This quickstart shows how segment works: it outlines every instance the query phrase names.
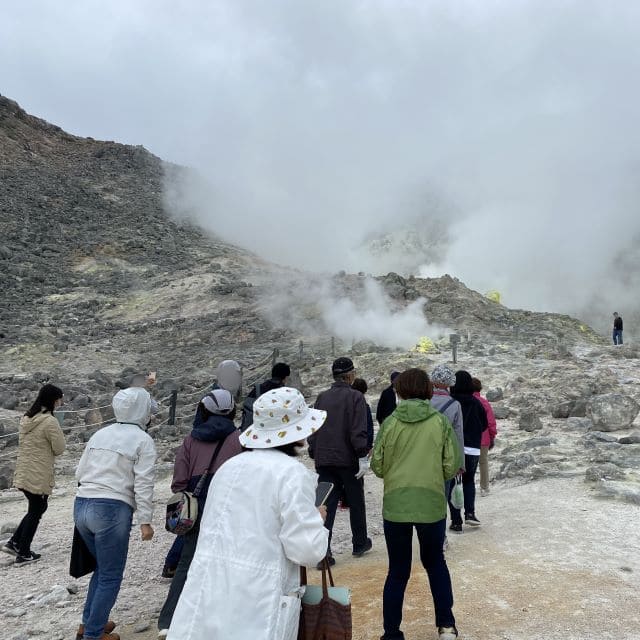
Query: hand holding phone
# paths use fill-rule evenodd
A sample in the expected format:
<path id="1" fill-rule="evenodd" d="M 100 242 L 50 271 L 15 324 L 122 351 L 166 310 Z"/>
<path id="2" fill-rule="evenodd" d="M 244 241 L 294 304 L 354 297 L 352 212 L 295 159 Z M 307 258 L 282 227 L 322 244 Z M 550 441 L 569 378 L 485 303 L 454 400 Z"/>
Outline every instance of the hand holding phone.
<path id="1" fill-rule="evenodd" d="M 334 487 L 333 483 L 327 482 L 319 482 L 316 489 L 316 495 L 315 506 L 319 507 L 326 504 L 326 502 Z"/>

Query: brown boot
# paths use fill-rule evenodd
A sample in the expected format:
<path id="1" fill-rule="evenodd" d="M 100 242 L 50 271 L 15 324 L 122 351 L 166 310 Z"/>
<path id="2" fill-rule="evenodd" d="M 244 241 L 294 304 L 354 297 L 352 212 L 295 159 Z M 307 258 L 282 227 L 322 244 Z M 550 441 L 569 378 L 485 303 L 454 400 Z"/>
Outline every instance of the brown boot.
<path id="1" fill-rule="evenodd" d="M 119 640 L 119 636 L 116 634 L 110 637 L 109 634 L 115 629 L 116 625 L 113 621 L 108 621 L 104 627 L 104 631 L 105 635 L 102 637 L 106 640 Z M 78 629 L 76 636 L 76 640 L 83 640 L 84 632 L 84 626 L 85 625 L 81 624 Z"/>

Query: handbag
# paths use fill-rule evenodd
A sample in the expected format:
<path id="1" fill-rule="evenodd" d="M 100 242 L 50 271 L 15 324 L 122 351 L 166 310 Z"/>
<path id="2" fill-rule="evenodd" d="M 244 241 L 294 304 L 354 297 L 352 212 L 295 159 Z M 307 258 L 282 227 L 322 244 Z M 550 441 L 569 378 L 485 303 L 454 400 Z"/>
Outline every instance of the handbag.
<path id="1" fill-rule="evenodd" d="M 459 510 L 463 508 L 464 504 L 464 491 L 462 485 L 460 476 L 456 476 L 454 486 L 451 493 L 450 501 L 454 508 Z"/>
<path id="2" fill-rule="evenodd" d="M 96 568 L 97 564 L 96 559 L 90 551 L 76 526 L 74 527 L 69 573 L 73 578 L 79 578 L 93 572 Z"/>
<path id="3" fill-rule="evenodd" d="M 216 447 L 206 471 L 201 475 L 196 486 L 192 492 L 185 490 L 173 494 L 166 504 L 165 525 L 166 530 L 177 535 L 184 535 L 194 527 L 199 516 L 198 499 L 210 475 L 212 475 L 211 470 L 214 466 L 218 455 L 224 444 L 226 436 Z"/>
<path id="4" fill-rule="evenodd" d="M 322 586 L 308 585 L 306 568 L 301 567 L 301 585 L 305 587 L 305 592 L 302 598 L 300 620 L 298 630 L 298 640 L 352 640 L 351 592 L 348 588 L 335 586 L 330 567 L 325 559 L 322 564 Z"/>

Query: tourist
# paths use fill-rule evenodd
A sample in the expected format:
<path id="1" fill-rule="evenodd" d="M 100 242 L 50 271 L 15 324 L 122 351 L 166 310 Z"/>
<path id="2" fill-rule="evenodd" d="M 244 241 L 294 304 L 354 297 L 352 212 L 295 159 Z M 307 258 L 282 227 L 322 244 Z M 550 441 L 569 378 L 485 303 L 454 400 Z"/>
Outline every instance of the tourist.
<path id="1" fill-rule="evenodd" d="M 497 426 L 495 416 L 491 405 L 487 399 L 481 395 L 482 385 L 481 381 L 473 376 L 472 381 L 474 389 L 474 395 L 482 404 L 486 414 L 489 428 L 482 432 L 480 460 L 479 461 L 481 496 L 485 496 L 489 494 L 490 486 L 488 454 L 489 450 L 493 448 L 497 434 Z"/>
<path id="2" fill-rule="evenodd" d="M 480 526 L 480 522 L 475 513 L 475 499 L 476 495 L 475 476 L 480 457 L 482 434 L 488 427 L 487 415 L 480 401 L 474 397 L 474 389 L 471 375 L 465 370 L 456 371 L 456 382 L 452 390 L 452 396 L 460 403 L 463 416 L 464 446 L 464 472 L 462 476 L 462 484 L 464 496 L 465 523 L 471 526 Z M 462 518 L 460 509 L 455 508 L 450 501 L 450 507 L 452 522 L 449 529 L 457 533 L 462 533 Z"/>
<path id="3" fill-rule="evenodd" d="M 245 429 L 252 424 L 253 415 L 252 408 L 256 397 L 271 390 L 282 387 L 287 385 L 291 372 L 290 365 L 280 362 L 274 365 L 271 370 L 271 378 L 255 385 L 251 390 L 242 404 L 241 429 Z"/>
<path id="4" fill-rule="evenodd" d="M 308 408 L 302 394 L 295 389 L 284 387 L 262 394 L 254 404 L 254 423 L 240 435 L 240 443 L 253 451 L 229 459 L 214 476 L 201 520 L 197 548 L 168 633 L 168 640 L 209 640 L 213 638 L 229 640 L 272 640 L 296 637 L 300 610 L 300 566 L 314 566 L 326 554 L 328 533 L 323 524 L 324 507 L 315 508 L 316 476 L 295 458 L 305 439 L 321 427 L 326 417 L 324 412 Z"/>
<path id="5" fill-rule="evenodd" d="M 383 390 L 379 399 L 376 410 L 376 420 L 380 426 L 381 426 L 385 419 L 393 412 L 396 407 L 397 403 L 396 393 L 393 385 L 394 381 L 399 374 L 399 371 L 393 370 L 390 375 L 390 380 L 391 384 Z"/>
<path id="6" fill-rule="evenodd" d="M 234 424 L 235 404 L 230 392 L 219 388 L 206 395 L 198 405 L 191 433 L 184 440 L 176 454 L 171 490 L 175 493 L 183 490 L 193 491 L 204 473 L 208 472 L 209 476 L 198 497 L 198 513 L 202 515 L 211 479 L 224 462 L 243 451 L 239 438 L 239 433 Z M 182 540 L 183 544 L 176 570 L 169 591 L 158 620 L 159 637 L 163 639 L 167 635 L 175 609 L 186 580 L 188 571 L 194 555 L 198 538 L 199 519 L 192 529 L 182 536 L 178 536 L 175 540 Z M 212 468 L 210 468 L 213 455 L 220 448 Z"/>
<path id="7" fill-rule="evenodd" d="M 314 407 L 327 412 L 327 418 L 323 430 L 309 438 L 309 455 L 314 460 L 320 481 L 333 483 L 334 488 L 327 501 L 327 514 L 325 525 L 329 532 L 329 545 L 327 551 L 327 561 L 334 566 L 335 562 L 331 549 L 332 530 L 339 499 L 343 494 L 349 509 L 352 538 L 353 556 L 360 557 L 372 549 L 372 541 L 367 535 L 366 510 L 363 483 L 359 481 L 369 469 L 367 438 L 366 404 L 363 394 L 350 387 L 356 377 L 353 361 L 345 356 L 333 361 L 332 370 L 334 382 L 329 389 L 319 394 Z"/>
<path id="8" fill-rule="evenodd" d="M 614 319 L 613 328 L 613 345 L 623 345 L 623 320 L 621 316 L 620 317 L 616 311 L 613 314 Z"/>
<path id="9" fill-rule="evenodd" d="M 14 486 L 23 492 L 28 502 L 28 511 L 9 540 L 3 545 L 2 550 L 14 556 L 16 566 L 25 565 L 40 559 L 41 555 L 32 551 L 31 545 L 41 519 L 48 506 L 48 499 L 54 487 L 54 459 L 65 451 L 65 438 L 59 423 L 52 413 L 63 403 L 63 391 L 52 384 L 46 384 L 40 390 L 35 401 L 20 421 L 18 453 L 14 479 Z"/>
<path id="10" fill-rule="evenodd" d="M 373 472 L 384 480 L 383 512 L 385 541 L 387 546 L 389 565 L 383 593 L 383 614 L 384 634 L 380 640 L 403 640 L 404 636 L 400 629 L 405 589 L 411 573 L 413 528 L 417 532 L 421 561 L 427 573 L 434 603 L 435 622 L 440 640 L 454 640 L 458 635 L 452 610 L 453 596 L 451 581 L 443 550 L 446 526 L 446 499 L 443 479 L 449 479 L 455 476 L 462 464 L 462 455 L 450 422 L 428 402 L 432 395 L 431 383 L 425 371 L 416 368 L 402 372 L 394 383 L 401 402 L 379 430 L 374 447 L 371 463 Z"/>
<path id="11" fill-rule="evenodd" d="M 156 454 L 153 439 L 143 430 L 151 415 L 151 397 L 144 388 L 131 387 L 120 391 L 113 398 L 112 404 L 116 422 L 97 431 L 87 442 L 76 471 L 78 486 L 74 507 L 75 526 L 91 554 L 95 558 L 96 566 L 89 585 L 78 636 L 87 640 L 119 640 L 119 635 L 112 632 L 116 625 L 108 619 L 118 595 L 126 563 L 133 513 L 137 512 L 142 541 L 152 540 L 154 533 L 152 526 L 154 469 Z"/>
<path id="12" fill-rule="evenodd" d="M 367 454 L 369 454 L 373 447 L 374 437 L 374 430 L 373 419 L 371 409 L 368 403 L 366 403 L 367 422 Z M 354 390 L 361 392 L 365 398 L 365 403 L 366 401 L 366 394 L 368 390 L 367 382 L 361 378 L 355 378 L 351 386 Z"/>

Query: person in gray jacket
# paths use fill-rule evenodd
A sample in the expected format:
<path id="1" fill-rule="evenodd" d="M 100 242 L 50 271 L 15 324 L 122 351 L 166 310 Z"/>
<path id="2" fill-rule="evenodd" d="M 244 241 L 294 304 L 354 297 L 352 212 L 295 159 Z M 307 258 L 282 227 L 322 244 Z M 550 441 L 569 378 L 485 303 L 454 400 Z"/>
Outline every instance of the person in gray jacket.
<path id="1" fill-rule="evenodd" d="M 367 423 L 366 402 L 363 394 L 350 387 L 356 377 L 354 365 L 350 358 L 340 357 L 332 363 L 333 386 L 318 395 L 314 408 L 327 411 L 327 419 L 322 429 L 308 438 L 310 456 L 314 461 L 320 482 L 330 482 L 335 486 L 328 499 L 325 526 L 329 531 L 328 561 L 331 565 L 336 564 L 331 552 L 331 534 L 340 495 L 344 495 L 350 508 L 350 522 L 352 533 L 353 555 L 359 558 L 372 548 L 372 541 L 367 535 L 366 511 L 363 484 L 360 480 L 369 468 L 367 437 Z"/>
<path id="2" fill-rule="evenodd" d="M 445 365 L 438 365 L 433 370 L 430 377 L 433 385 L 433 395 L 430 402 L 433 407 L 447 417 L 452 424 L 461 451 L 464 451 L 464 443 L 463 420 L 461 406 L 459 402 L 451 397 L 449 390 L 456 382 L 456 377 L 454 372 Z M 463 472 L 464 468 L 459 471 Z"/>

